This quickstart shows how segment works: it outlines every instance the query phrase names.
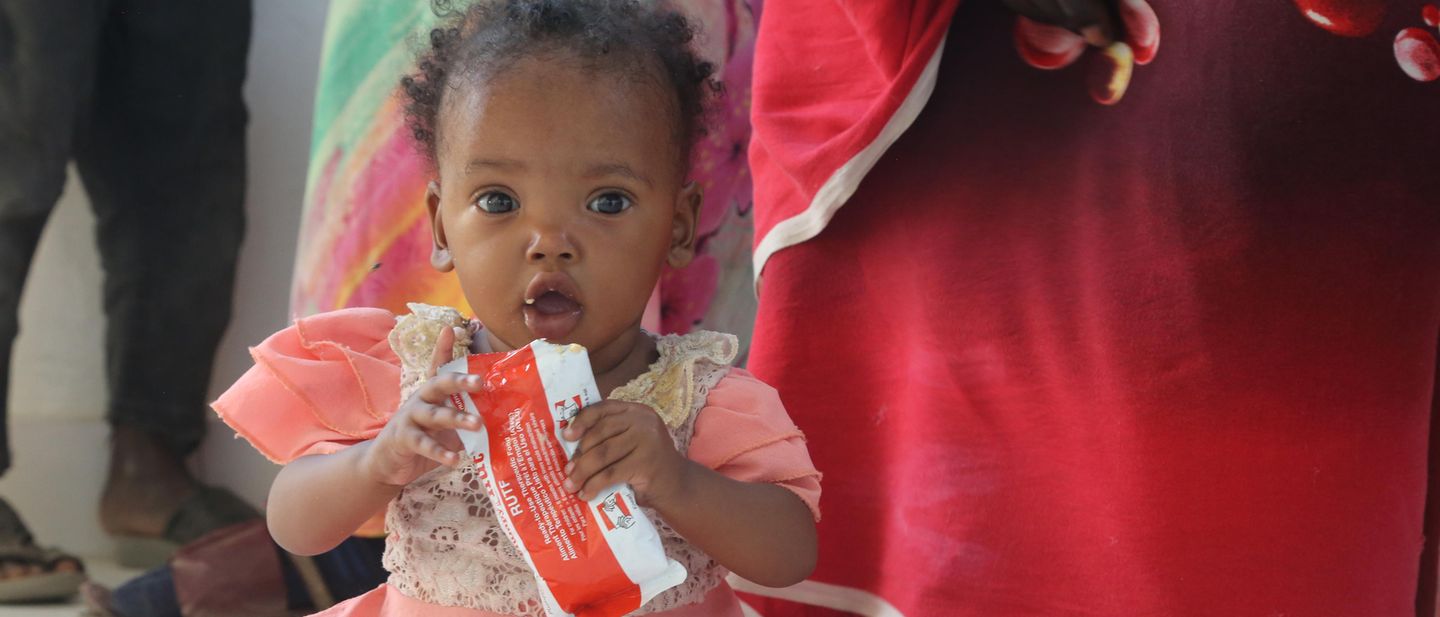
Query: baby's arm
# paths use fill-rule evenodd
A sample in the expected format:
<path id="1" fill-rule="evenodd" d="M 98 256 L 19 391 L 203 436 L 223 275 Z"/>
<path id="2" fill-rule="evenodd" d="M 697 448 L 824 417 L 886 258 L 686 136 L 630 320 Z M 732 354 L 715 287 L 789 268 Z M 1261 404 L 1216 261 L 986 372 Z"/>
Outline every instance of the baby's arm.
<path id="1" fill-rule="evenodd" d="M 579 452 L 568 470 L 567 487 L 583 499 L 591 499 L 604 489 L 620 482 L 628 482 L 644 504 L 655 509 L 672 528 L 729 570 L 753 582 L 779 588 L 803 581 L 815 568 L 817 548 L 815 524 L 810 510 L 796 494 L 773 484 L 744 482 L 727 477 L 679 454 L 661 418 L 648 406 L 611 400 L 584 409 L 567 431 L 567 438 L 580 440 Z"/>
<path id="2" fill-rule="evenodd" d="M 402 487 L 375 482 L 364 469 L 365 459 L 374 442 L 367 441 L 333 454 L 311 455 L 294 460 L 283 468 L 272 485 L 267 506 L 267 523 L 274 540 L 289 552 L 300 555 L 313 555 L 332 549 L 349 536 L 377 512 L 381 511 Z"/>
<path id="3" fill-rule="evenodd" d="M 704 551 L 727 569 L 752 582 L 771 587 L 783 587 L 795 584 L 807 578 L 815 568 L 817 556 L 816 526 L 809 508 L 795 493 L 774 484 L 745 482 L 732 479 L 687 459 L 677 495 L 652 505 L 664 520 L 687 540 Z"/>
<path id="4" fill-rule="evenodd" d="M 428 379 L 393 415 L 377 437 L 335 453 L 301 457 L 284 466 L 271 488 L 268 505 L 267 524 L 276 542 L 292 553 L 311 556 L 334 548 L 395 497 L 403 487 L 439 465 L 456 466 L 464 450 L 454 429 L 477 430 L 482 422 L 478 415 L 461 413 L 448 404 L 452 394 L 481 389 L 480 377 L 471 375 L 449 374 Z M 453 333 L 442 332 L 434 361 L 437 367 L 448 359 Z"/>

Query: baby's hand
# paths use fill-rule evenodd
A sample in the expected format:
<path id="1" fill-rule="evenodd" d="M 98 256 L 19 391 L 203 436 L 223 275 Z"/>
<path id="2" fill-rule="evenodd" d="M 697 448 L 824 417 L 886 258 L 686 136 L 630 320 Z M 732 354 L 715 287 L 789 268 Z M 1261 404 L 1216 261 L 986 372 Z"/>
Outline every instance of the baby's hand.
<path id="1" fill-rule="evenodd" d="M 584 408 L 565 431 L 565 438 L 580 441 L 576 455 L 566 467 L 567 479 L 564 487 L 584 500 L 592 499 L 607 487 L 623 482 L 630 484 L 641 502 L 651 506 L 664 502 L 680 492 L 689 460 L 679 454 L 663 421 L 653 409 L 645 405 L 609 400 Z"/>
<path id="2" fill-rule="evenodd" d="M 363 468 L 374 481 L 392 486 L 404 486 L 441 464 L 453 467 L 459 463 L 464 450 L 455 429 L 478 430 L 482 423 L 479 415 L 460 412 L 450 404 L 450 396 L 462 392 L 475 392 L 481 389 L 481 378 L 475 375 L 449 374 L 430 377 L 416 393 L 400 407 L 373 441 L 364 457 Z M 449 362 L 456 333 L 447 330 L 440 335 L 431 371 L 433 375 L 438 368 Z"/>

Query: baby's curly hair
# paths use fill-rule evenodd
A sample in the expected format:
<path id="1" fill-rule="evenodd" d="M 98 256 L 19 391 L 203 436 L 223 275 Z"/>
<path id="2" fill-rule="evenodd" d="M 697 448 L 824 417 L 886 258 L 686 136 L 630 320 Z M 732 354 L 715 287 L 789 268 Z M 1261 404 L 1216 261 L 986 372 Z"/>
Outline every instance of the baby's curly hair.
<path id="1" fill-rule="evenodd" d="M 457 76 L 492 78 L 521 59 L 547 53 L 562 52 L 598 68 L 634 72 L 636 76 L 662 79 L 661 85 L 674 91 L 678 105 L 677 137 L 686 161 L 697 138 L 705 132 L 705 118 L 710 96 L 722 90 L 712 78 L 713 65 L 699 58 L 690 47 L 697 32 L 680 13 L 634 0 L 482 0 L 459 8 L 454 0 L 431 0 L 432 9 L 442 22 L 429 33 L 428 48 L 421 53 L 414 72 L 402 79 L 408 125 L 427 158 L 435 164 L 441 103 L 445 90 Z"/>

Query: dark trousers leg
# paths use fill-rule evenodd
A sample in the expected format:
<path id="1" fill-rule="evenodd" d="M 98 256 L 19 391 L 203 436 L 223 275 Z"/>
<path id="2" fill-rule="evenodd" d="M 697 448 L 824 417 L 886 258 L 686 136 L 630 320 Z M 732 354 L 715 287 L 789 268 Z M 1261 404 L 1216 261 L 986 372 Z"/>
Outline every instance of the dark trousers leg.
<path id="1" fill-rule="evenodd" d="M 8 388 L 13 340 L 18 332 L 18 305 L 38 238 L 62 189 L 76 131 L 83 129 L 83 109 L 89 99 L 93 81 L 99 23 L 104 3 L 99 0 L 5 0 L 0 3 L 0 474 L 11 464 L 8 433 Z"/>
<path id="2" fill-rule="evenodd" d="M 230 317 L 236 259 L 244 228 L 245 134 L 247 114 L 242 98 L 251 23 L 250 0 L 114 0 L 102 33 L 99 65 L 88 130 L 77 143 L 75 158 L 98 219 L 97 236 L 105 274 L 104 302 L 107 319 L 107 373 L 111 395 L 109 419 L 113 425 L 139 429 L 160 436 L 178 453 L 187 454 L 198 445 L 204 430 L 207 391 L 215 349 Z"/>

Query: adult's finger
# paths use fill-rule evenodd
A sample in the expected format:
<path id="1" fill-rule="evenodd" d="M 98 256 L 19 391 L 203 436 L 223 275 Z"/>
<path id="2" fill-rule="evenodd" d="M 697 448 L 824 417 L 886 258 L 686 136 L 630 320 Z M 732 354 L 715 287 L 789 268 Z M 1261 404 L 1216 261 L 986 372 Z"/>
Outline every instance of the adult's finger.
<path id="1" fill-rule="evenodd" d="M 1004 0 L 1004 4 L 1016 13 L 1040 23 L 1061 27 L 1083 35 L 1089 44 L 1103 47 L 1118 39 L 1121 29 L 1118 20 L 1118 10 L 1114 5 L 1117 0 Z"/>
<path id="2" fill-rule="evenodd" d="M 1056 0 L 1003 0 L 1003 4 L 1012 11 L 1018 14 L 1035 20 L 1044 23 L 1055 25 L 1062 19 L 1063 13 L 1059 8 Z"/>
<path id="3" fill-rule="evenodd" d="M 1117 13 L 1111 5 L 1111 0 L 1057 0 L 1060 10 L 1065 16 L 1064 26 L 1081 34 L 1091 45 L 1099 47 L 1107 46 L 1117 40 L 1118 27 L 1116 19 Z"/>
<path id="4" fill-rule="evenodd" d="M 1124 29 L 1124 38 L 1133 50 L 1136 64 L 1148 64 L 1156 56 L 1160 42 L 1160 26 L 1158 18 L 1154 10 L 1146 0 L 1120 0 L 1118 8 Z"/>

